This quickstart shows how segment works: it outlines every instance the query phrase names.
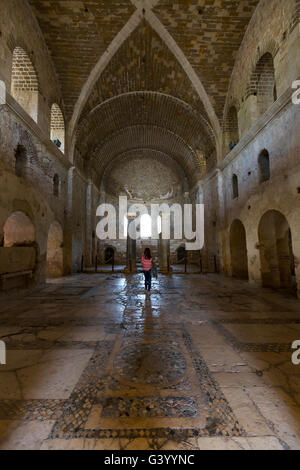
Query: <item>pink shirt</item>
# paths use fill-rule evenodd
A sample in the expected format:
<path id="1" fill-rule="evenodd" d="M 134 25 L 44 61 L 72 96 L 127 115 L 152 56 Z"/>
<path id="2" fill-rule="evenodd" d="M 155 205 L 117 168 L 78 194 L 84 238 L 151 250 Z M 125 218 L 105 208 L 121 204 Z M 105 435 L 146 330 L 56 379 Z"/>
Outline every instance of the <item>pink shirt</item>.
<path id="1" fill-rule="evenodd" d="M 152 269 L 152 259 L 149 259 L 151 260 L 145 258 L 145 256 L 143 256 L 142 259 L 143 269 L 144 271 L 148 271 Z"/>

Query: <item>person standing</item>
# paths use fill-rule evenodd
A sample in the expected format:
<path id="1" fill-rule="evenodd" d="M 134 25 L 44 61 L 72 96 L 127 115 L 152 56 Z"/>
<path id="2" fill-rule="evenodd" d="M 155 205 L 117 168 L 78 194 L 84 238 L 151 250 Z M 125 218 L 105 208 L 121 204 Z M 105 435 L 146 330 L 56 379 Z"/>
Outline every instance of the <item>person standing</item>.
<path id="1" fill-rule="evenodd" d="M 151 252 L 149 248 L 146 248 L 144 254 L 142 258 L 143 271 L 145 279 L 145 290 L 147 295 L 150 295 L 151 287 L 151 279 L 152 261 L 152 257 Z"/>

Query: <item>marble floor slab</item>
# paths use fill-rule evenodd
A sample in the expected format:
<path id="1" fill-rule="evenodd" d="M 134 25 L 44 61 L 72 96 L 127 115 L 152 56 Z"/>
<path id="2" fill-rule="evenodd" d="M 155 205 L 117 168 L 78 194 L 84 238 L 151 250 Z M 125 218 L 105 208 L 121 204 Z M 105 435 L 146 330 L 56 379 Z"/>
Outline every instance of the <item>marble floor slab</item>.
<path id="1" fill-rule="evenodd" d="M 0 365 L 0 450 L 15 449 L 143 450 L 150 449 L 173 450 L 273 450 L 300 449 L 300 367 L 292 364 L 292 342 L 300 339 L 300 302 L 287 294 L 265 289 L 218 275 L 180 274 L 159 277 L 154 283 L 150 299 L 144 295 L 142 275 L 104 274 L 82 274 L 51 281 L 41 288 L 0 297 L 0 340 L 5 342 L 7 350 L 6 365 Z"/>

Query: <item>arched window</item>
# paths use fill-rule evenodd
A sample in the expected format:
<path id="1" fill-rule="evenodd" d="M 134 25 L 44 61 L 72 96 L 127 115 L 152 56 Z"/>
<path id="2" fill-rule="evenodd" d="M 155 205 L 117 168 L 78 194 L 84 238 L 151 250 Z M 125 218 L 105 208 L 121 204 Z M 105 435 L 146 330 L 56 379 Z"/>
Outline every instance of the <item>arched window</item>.
<path id="1" fill-rule="evenodd" d="M 140 223 L 140 234 L 141 238 L 150 238 L 152 235 L 152 219 L 150 215 L 148 214 L 144 214 L 141 216 Z M 124 215 L 124 236 L 127 237 L 129 220 L 126 215 L 125 217 Z M 157 225 L 158 233 L 159 235 L 162 231 L 162 221 L 161 216 L 158 216 L 157 221 Z"/>
<path id="2" fill-rule="evenodd" d="M 27 154 L 26 149 L 22 145 L 18 145 L 16 150 L 15 153 L 15 175 L 21 178 L 25 178 L 26 176 L 27 162 Z"/>
<path id="3" fill-rule="evenodd" d="M 227 117 L 227 128 L 226 130 L 228 134 L 229 144 L 229 148 L 231 151 L 234 147 L 239 141 L 239 134 L 238 115 L 235 106 L 233 106 L 229 109 Z"/>
<path id="4" fill-rule="evenodd" d="M 236 174 L 235 173 L 232 177 L 232 187 L 233 199 L 235 199 L 239 197 L 238 179 L 238 178 Z"/>
<path id="5" fill-rule="evenodd" d="M 141 218 L 140 228 L 141 238 L 150 238 L 152 233 L 152 220 L 150 215 L 146 214 L 143 214 Z"/>
<path id="6" fill-rule="evenodd" d="M 275 76 L 274 61 L 272 55 L 269 53 L 265 53 L 260 59 L 257 64 L 254 72 L 252 75 L 250 85 L 250 95 L 258 96 L 257 97 L 258 115 L 260 116 L 264 114 L 269 108 L 277 98 L 277 92 L 275 80 Z"/>
<path id="7" fill-rule="evenodd" d="M 141 216 L 140 229 L 141 238 L 151 238 L 152 234 L 152 218 L 149 214 L 145 214 Z M 158 234 L 160 234 L 162 230 L 162 221 L 160 216 L 158 216 L 157 221 L 157 226 Z"/>
<path id="8" fill-rule="evenodd" d="M 51 134 L 50 138 L 57 146 L 62 152 L 64 152 L 65 146 L 65 127 L 64 118 L 62 112 L 60 108 L 57 104 L 53 104 L 51 108 Z"/>
<path id="9" fill-rule="evenodd" d="M 269 154 L 267 150 L 263 150 L 260 154 L 258 160 L 259 169 L 260 175 L 260 181 L 261 183 L 269 180 L 271 175 L 270 172 L 270 161 Z"/>
<path id="10" fill-rule="evenodd" d="M 59 197 L 60 189 L 60 178 L 58 174 L 55 174 L 53 178 L 53 194 L 55 197 Z"/>
<path id="11" fill-rule="evenodd" d="M 11 93 L 14 98 L 32 118 L 33 120 L 37 122 L 38 116 L 38 79 L 35 70 L 29 57 L 23 49 L 19 47 L 16 47 L 13 53 L 12 72 L 11 89 Z"/>

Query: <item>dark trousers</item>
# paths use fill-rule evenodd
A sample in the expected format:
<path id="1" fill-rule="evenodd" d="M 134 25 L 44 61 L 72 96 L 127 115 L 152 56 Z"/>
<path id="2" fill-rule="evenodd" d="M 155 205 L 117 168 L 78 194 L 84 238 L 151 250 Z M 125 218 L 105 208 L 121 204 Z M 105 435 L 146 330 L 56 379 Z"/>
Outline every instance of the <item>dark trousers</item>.
<path id="1" fill-rule="evenodd" d="M 147 271 L 142 271 L 144 272 L 145 280 L 145 289 L 149 291 L 151 290 L 151 270 Z"/>

